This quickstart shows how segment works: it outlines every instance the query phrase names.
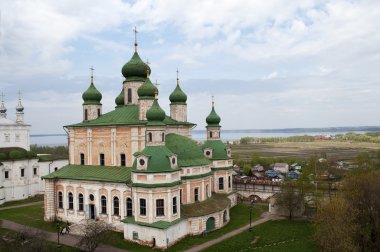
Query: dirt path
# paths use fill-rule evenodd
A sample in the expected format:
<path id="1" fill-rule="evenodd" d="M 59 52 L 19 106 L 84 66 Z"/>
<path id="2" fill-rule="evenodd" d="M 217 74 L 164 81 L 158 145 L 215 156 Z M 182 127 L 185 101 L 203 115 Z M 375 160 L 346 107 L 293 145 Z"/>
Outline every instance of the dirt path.
<path id="1" fill-rule="evenodd" d="M 203 250 L 207 248 L 223 241 L 238 234 L 248 230 L 250 226 L 250 224 L 248 224 L 238 229 L 232 231 L 223 235 L 216 239 L 211 240 L 207 242 L 195 246 L 185 251 L 186 252 L 197 252 Z M 271 220 L 276 219 L 275 217 L 271 215 L 267 212 L 265 212 L 261 217 L 261 218 L 253 222 L 252 223 L 252 227 L 259 225 L 266 222 L 267 221 Z"/>
<path id="2" fill-rule="evenodd" d="M 1 227 L 4 228 L 18 232 L 19 231 L 23 230 L 27 230 L 31 232 L 35 232 L 42 233 L 44 239 L 53 242 L 57 242 L 57 233 L 54 233 L 27 226 L 10 221 L 6 220 L 1 220 Z M 69 246 L 78 248 L 77 243 L 79 242 L 80 238 L 81 237 L 73 235 L 67 234 L 60 236 L 60 244 L 68 245 Z M 126 250 L 124 250 L 110 246 L 102 244 L 94 251 L 99 252 L 129 252 Z"/>

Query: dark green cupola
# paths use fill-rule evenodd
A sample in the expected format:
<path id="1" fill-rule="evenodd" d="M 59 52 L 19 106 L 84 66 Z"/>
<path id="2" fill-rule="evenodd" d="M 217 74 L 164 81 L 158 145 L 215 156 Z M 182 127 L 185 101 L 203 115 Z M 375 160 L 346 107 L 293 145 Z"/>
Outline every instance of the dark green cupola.
<path id="1" fill-rule="evenodd" d="M 220 124 L 221 119 L 215 111 L 214 106 L 214 100 L 212 103 L 212 109 L 210 113 L 207 117 L 206 119 L 207 127 L 220 127 L 219 122 Z"/>
<path id="2" fill-rule="evenodd" d="M 117 107 L 122 106 L 125 104 L 124 101 L 124 89 L 122 89 L 119 95 L 116 97 L 115 102 Z"/>
<path id="3" fill-rule="evenodd" d="M 126 81 L 145 81 L 146 77 L 146 73 L 148 70 L 150 75 L 151 71 L 151 70 L 148 64 L 144 63 L 141 59 L 137 51 L 137 42 L 136 31 L 135 33 L 135 42 L 134 47 L 135 45 L 135 51 L 131 59 L 123 66 L 121 71 L 123 76 L 125 77 Z"/>
<path id="4" fill-rule="evenodd" d="M 156 89 L 154 85 L 152 83 L 149 77 L 149 71 L 150 70 L 146 69 L 146 78 L 143 84 L 143 85 L 140 86 L 137 91 L 139 98 L 154 99 L 156 91 L 155 89 Z"/>
<path id="5" fill-rule="evenodd" d="M 179 80 L 177 75 L 177 83 L 176 87 L 172 93 L 170 94 L 169 99 L 172 105 L 173 104 L 186 104 L 187 99 L 187 95 L 183 92 L 179 85 Z"/>
<path id="6" fill-rule="evenodd" d="M 83 101 L 84 101 L 83 105 L 101 105 L 100 100 L 101 102 L 102 96 L 102 95 L 96 88 L 93 83 L 93 76 L 91 76 L 91 83 L 89 87 L 82 95 Z"/>
<path id="7" fill-rule="evenodd" d="M 166 116 L 165 112 L 164 111 L 159 105 L 157 99 L 155 99 L 152 105 L 148 110 L 146 114 L 146 117 L 148 121 L 148 124 L 146 125 L 164 125 L 164 123 L 163 122 Z"/>

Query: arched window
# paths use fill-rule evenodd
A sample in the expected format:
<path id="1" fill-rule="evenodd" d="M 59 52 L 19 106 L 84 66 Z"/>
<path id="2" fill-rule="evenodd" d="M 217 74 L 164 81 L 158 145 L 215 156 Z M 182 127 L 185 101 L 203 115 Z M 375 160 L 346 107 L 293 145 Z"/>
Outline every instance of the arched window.
<path id="1" fill-rule="evenodd" d="M 210 138 L 212 138 L 212 132 L 211 131 L 209 132 Z"/>
<path id="2" fill-rule="evenodd" d="M 231 176 L 228 176 L 228 187 L 231 188 Z"/>
<path id="3" fill-rule="evenodd" d="M 165 140 L 165 133 L 162 133 L 162 142 L 166 141 Z"/>
<path id="4" fill-rule="evenodd" d="M 101 212 L 102 214 L 106 214 L 107 212 L 107 201 L 105 196 L 101 196 Z"/>
<path id="5" fill-rule="evenodd" d="M 126 216 L 132 216 L 132 200 L 131 198 L 127 198 L 126 201 Z"/>
<path id="6" fill-rule="evenodd" d="M 113 200 L 113 209 L 114 215 L 119 216 L 119 201 L 118 197 L 114 197 Z"/>
<path id="7" fill-rule="evenodd" d="M 78 198 L 78 209 L 79 211 L 83 211 L 84 207 L 83 206 L 84 201 L 83 203 L 83 194 L 81 193 L 79 193 Z"/>
<path id="8" fill-rule="evenodd" d="M 73 210 L 73 195 L 70 191 L 68 194 L 68 208 L 69 210 Z"/>
<path id="9" fill-rule="evenodd" d="M 208 198 L 209 194 L 209 186 L 208 183 L 206 186 L 206 190 L 205 195 L 206 193 L 206 198 Z"/>
<path id="10" fill-rule="evenodd" d="M 148 141 L 151 142 L 153 141 L 152 137 L 152 133 L 150 131 L 148 134 Z"/>
<path id="11" fill-rule="evenodd" d="M 85 110 L 84 113 L 85 111 L 84 120 L 87 121 L 88 119 L 88 112 L 86 108 Z"/>
<path id="12" fill-rule="evenodd" d="M 63 208 L 63 196 L 62 192 L 58 192 L 58 208 Z"/>

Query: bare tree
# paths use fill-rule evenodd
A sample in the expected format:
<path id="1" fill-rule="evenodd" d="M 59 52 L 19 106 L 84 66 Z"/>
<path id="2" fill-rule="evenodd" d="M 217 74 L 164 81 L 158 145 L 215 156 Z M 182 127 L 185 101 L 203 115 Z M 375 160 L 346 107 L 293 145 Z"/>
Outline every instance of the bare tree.
<path id="1" fill-rule="evenodd" d="M 107 239 L 109 233 L 112 229 L 111 225 L 110 225 L 103 221 L 100 221 L 88 220 L 87 223 L 82 226 L 82 231 L 81 229 L 82 235 L 83 235 L 78 244 L 78 246 L 86 250 L 87 251 L 93 252 L 99 245 L 101 243 Z"/>
<path id="2" fill-rule="evenodd" d="M 302 190 L 298 190 L 294 182 L 287 182 L 283 184 L 281 192 L 276 194 L 275 197 L 275 204 L 286 212 L 288 217 L 290 220 L 293 218 L 294 214 L 296 211 L 300 211 L 303 209 L 304 205 L 304 196 Z"/>

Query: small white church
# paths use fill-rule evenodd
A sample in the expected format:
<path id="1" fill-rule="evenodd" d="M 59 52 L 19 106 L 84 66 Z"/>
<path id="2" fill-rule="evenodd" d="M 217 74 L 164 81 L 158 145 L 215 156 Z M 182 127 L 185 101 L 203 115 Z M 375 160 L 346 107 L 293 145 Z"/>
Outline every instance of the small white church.
<path id="1" fill-rule="evenodd" d="M 8 201 L 21 200 L 33 196 L 44 193 L 44 180 L 41 180 L 41 177 L 55 171 L 68 164 L 68 160 L 63 159 L 57 160 L 40 161 L 39 157 L 30 151 L 30 138 L 29 134 L 30 126 L 24 122 L 24 108 L 21 101 L 21 96 L 16 107 L 16 121 L 7 118 L 7 110 L 3 98 L 0 107 L 0 205 Z"/>

